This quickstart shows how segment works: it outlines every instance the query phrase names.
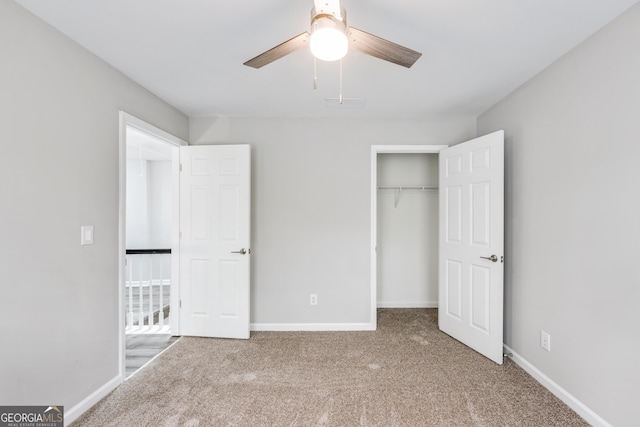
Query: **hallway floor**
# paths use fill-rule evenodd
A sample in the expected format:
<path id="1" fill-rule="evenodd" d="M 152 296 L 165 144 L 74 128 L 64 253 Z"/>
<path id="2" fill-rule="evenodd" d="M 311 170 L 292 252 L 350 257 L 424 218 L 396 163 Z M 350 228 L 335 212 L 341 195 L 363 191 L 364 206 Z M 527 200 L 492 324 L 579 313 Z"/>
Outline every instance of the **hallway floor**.
<path id="1" fill-rule="evenodd" d="M 128 378 L 145 364 L 176 341 L 180 337 L 172 336 L 169 334 L 126 334 L 126 378 Z"/>

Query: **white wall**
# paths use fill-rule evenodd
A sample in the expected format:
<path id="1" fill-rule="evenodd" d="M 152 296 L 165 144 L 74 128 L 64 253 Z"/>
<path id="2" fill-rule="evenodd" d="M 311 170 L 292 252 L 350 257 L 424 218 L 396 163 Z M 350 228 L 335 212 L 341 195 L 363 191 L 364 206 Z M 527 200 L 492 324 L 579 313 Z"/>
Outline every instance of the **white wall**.
<path id="1" fill-rule="evenodd" d="M 128 160 L 126 166 L 126 249 L 136 249 L 150 248 L 149 243 L 149 231 L 148 194 L 148 161 Z"/>
<path id="2" fill-rule="evenodd" d="M 0 134 L 4 149 L 0 159 L 0 200 L 0 270 L 2 274 L 2 297 L 0 301 L 0 335 L 3 341 L 0 368 L 0 401 L 4 405 L 31 405 L 54 402 L 69 411 L 85 398 L 118 375 L 118 207 L 119 173 L 119 110 L 123 110 L 182 138 L 188 138 L 188 118 L 11 1 L 0 1 Z M 80 225 L 94 225 L 95 245 L 80 247 Z"/>
<path id="3" fill-rule="evenodd" d="M 437 307 L 438 299 L 438 214 L 439 206 L 437 190 L 402 190 L 396 202 L 397 190 L 379 189 L 378 194 L 378 209 L 377 213 L 378 231 L 377 253 L 378 257 L 378 284 L 377 297 L 378 307 Z M 438 188 L 438 154 L 379 154 L 377 162 L 378 186 L 428 186 Z"/>
<path id="4" fill-rule="evenodd" d="M 403 121 L 332 119 L 251 119 L 209 118 L 191 119 L 191 143 L 250 143 L 252 147 L 252 255 L 251 322 L 255 324 L 307 323 L 368 324 L 370 320 L 371 299 L 370 256 L 370 145 L 375 144 L 453 144 L 475 137 L 475 117 L 458 117 L 431 121 L 407 120 Z M 318 294 L 318 306 L 309 306 L 310 293 Z"/>
<path id="5" fill-rule="evenodd" d="M 506 133 L 506 186 L 505 341 L 519 354 L 609 423 L 616 426 L 637 426 L 639 421 L 640 369 L 638 358 L 640 351 L 640 271 L 637 264 L 640 251 L 640 199 L 638 195 L 640 148 L 640 4 L 636 6 L 558 61 L 479 118 L 478 135 L 504 128 Z M 551 334 L 551 352 L 544 351 L 539 345 L 541 329 Z"/>
<path id="6" fill-rule="evenodd" d="M 164 249 L 171 248 L 172 210 L 171 161 L 164 161 L 132 160 L 127 162 L 127 183 L 126 242 L 127 249 Z"/>
<path id="7" fill-rule="evenodd" d="M 149 211 L 149 247 L 164 249 L 171 248 L 172 212 L 172 178 L 171 161 L 148 161 L 149 183 L 149 197 L 148 201 Z"/>

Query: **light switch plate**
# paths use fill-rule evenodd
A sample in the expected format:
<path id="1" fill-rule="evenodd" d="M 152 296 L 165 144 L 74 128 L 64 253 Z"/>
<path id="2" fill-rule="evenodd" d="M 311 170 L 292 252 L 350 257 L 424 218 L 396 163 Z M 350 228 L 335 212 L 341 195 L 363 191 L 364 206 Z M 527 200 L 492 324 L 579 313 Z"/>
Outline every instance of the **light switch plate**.
<path id="1" fill-rule="evenodd" d="M 92 245 L 93 243 L 93 235 L 94 233 L 93 226 L 81 226 L 81 245 Z"/>

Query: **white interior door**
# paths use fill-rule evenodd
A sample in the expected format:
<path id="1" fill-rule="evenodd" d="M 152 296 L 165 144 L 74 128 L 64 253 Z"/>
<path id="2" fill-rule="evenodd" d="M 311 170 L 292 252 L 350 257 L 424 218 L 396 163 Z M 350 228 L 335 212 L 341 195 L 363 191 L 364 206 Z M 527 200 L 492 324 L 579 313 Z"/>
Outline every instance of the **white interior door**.
<path id="1" fill-rule="evenodd" d="M 230 338 L 249 338 L 250 220 L 250 145 L 210 145 L 206 146 L 189 146 L 180 148 L 180 267 L 180 318 L 179 327 L 181 335 Z"/>
<path id="2" fill-rule="evenodd" d="M 440 208 L 439 315 L 439 326 L 441 330 L 499 364 L 503 364 L 503 286 L 504 212 L 504 131 L 499 131 L 440 151 L 439 181 L 440 191 Z"/>

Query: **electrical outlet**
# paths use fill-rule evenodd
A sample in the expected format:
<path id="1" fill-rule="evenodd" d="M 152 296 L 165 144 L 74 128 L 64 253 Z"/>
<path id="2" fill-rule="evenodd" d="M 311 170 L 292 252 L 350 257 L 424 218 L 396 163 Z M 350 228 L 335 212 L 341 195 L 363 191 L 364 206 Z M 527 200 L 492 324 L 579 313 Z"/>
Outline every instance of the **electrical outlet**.
<path id="1" fill-rule="evenodd" d="M 318 305 L 317 294 L 310 294 L 310 305 Z"/>
<path id="2" fill-rule="evenodd" d="M 550 352 L 550 335 L 544 331 L 542 329 L 540 332 L 540 343 L 541 347 L 549 352 Z"/>

